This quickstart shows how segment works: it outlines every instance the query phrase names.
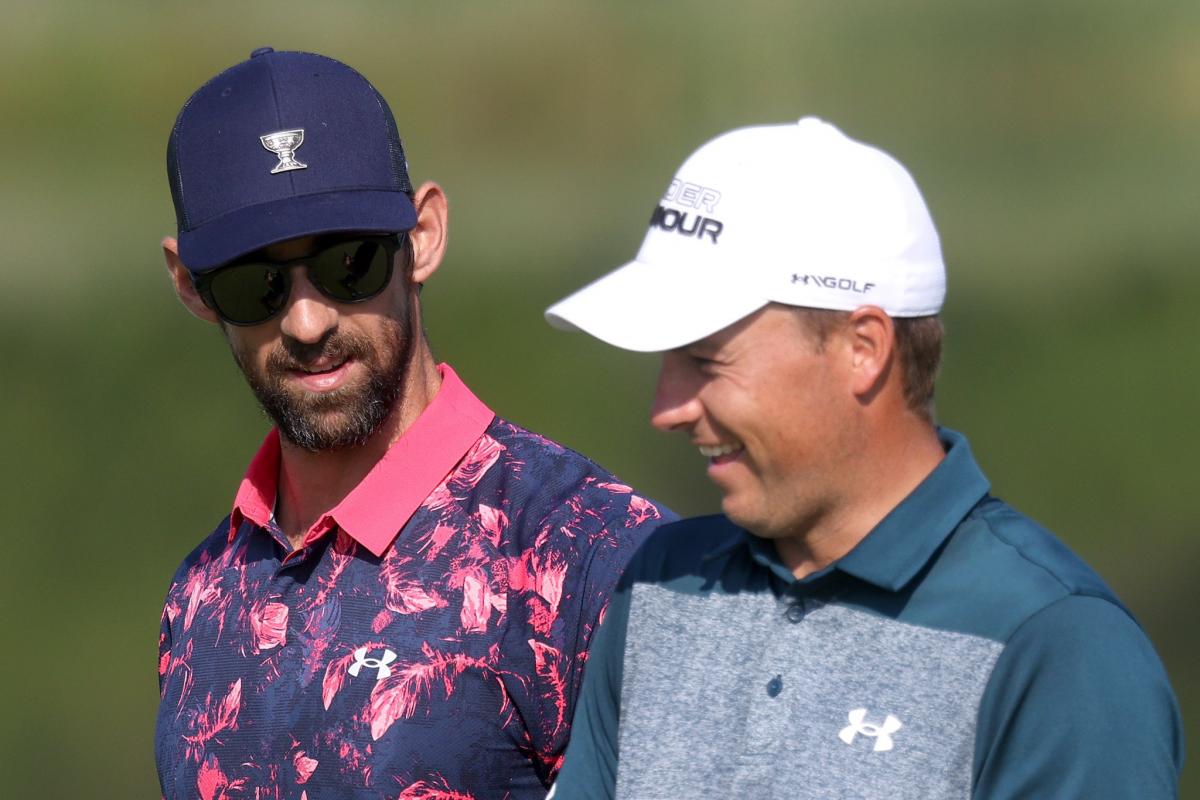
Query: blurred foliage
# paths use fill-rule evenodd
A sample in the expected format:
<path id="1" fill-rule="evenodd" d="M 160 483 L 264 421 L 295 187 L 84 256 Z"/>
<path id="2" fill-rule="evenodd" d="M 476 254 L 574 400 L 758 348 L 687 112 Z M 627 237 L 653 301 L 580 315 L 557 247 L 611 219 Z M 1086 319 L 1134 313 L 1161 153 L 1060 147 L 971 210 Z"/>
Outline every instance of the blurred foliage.
<path id="1" fill-rule="evenodd" d="M 889 0 L 846 2 L 388 2 L 35 3 L 7 1 L 0 41 L 0 151 L 5 155 L 0 200 L 6 247 L 0 278 L 0 332 L 10 373 L 1 395 L 7 556 L 0 564 L 0 619 L 11 643 L 4 661 L 0 769 L 14 797 L 144 797 L 157 791 L 152 756 L 156 639 L 161 597 L 177 563 L 227 510 L 241 472 L 267 429 L 216 331 L 192 320 L 173 300 L 157 244 L 175 226 L 164 171 L 165 141 L 179 106 L 198 85 L 260 45 L 320 51 L 358 67 L 393 103 L 416 180 L 437 179 L 452 198 L 449 258 L 424 296 L 434 346 L 498 412 L 587 453 L 644 491 L 689 514 L 717 508 L 700 460 L 680 437 L 660 437 L 645 422 L 657 363 L 545 327 L 540 313 L 549 302 L 634 255 L 650 209 L 681 159 L 707 138 L 732 127 L 817 114 L 897 155 L 915 173 L 935 214 L 950 267 L 947 358 L 938 390 L 941 421 L 967 432 L 998 493 L 1055 530 L 1106 576 L 1147 627 L 1167 664 L 1195 741 L 1200 740 L 1196 567 L 1200 556 L 1196 510 L 1200 346 L 1193 317 L 1200 291 L 1200 158 L 1195 135 L 1200 119 L 1200 6 L 1181 2 Z M 1182 796 L 1200 797 L 1200 777 L 1188 774 Z"/>

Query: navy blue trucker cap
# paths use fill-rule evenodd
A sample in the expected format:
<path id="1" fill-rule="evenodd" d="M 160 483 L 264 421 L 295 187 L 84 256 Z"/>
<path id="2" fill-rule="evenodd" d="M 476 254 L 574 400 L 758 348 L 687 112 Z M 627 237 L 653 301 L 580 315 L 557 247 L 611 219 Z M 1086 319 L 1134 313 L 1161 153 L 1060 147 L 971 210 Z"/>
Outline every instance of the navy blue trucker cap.
<path id="1" fill-rule="evenodd" d="M 184 265 L 194 272 L 208 271 L 273 243 L 297 237 L 334 232 L 394 233 L 411 229 L 416 221 L 406 161 L 393 115 L 381 95 L 362 75 L 340 62 L 317 54 L 260 48 L 245 61 L 222 72 L 195 92 L 180 111 L 168 142 L 167 164 L 178 227 L 179 254 Z"/>

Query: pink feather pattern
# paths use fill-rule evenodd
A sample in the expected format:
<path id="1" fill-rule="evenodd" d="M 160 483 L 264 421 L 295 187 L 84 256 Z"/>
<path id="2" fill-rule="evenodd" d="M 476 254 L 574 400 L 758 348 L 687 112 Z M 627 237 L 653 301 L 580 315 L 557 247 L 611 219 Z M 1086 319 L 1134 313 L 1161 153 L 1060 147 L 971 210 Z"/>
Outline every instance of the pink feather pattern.
<path id="1" fill-rule="evenodd" d="M 236 796 L 240 796 L 240 790 L 245 786 L 245 780 L 241 779 L 231 782 L 221 769 L 218 760 L 211 755 L 206 758 L 197 770 L 197 790 L 200 800 L 222 800 L 231 796 L 226 790 L 234 790 Z"/>
<path id="2" fill-rule="evenodd" d="M 296 784 L 302 784 L 306 783 L 316 769 L 319 763 L 316 759 L 309 758 L 305 755 L 305 751 L 301 750 L 296 752 L 293 758 L 293 766 L 297 773 Z"/>
<path id="3" fill-rule="evenodd" d="M 204 707 L 197 716 L 194 723 L 195 734 L 182 736 L 187 745 L 187 756 L 200 761 L 207 743 L 226 730 L 235 730 L 237 726 L 237 718 L 241 705 L 242 681 L 239 677 L 230 687 L 226 696 L 214 706 L 211 693 L 207 696 Z"/>
<path id="4" fill-rule="evenodd" d="M 266 650 L 285 645 L 289 610 L 287 605 L 277 602 L 261 602 L 254 605 L 250 613 L 250 624 L 254 642 L 255 652 Z"/>
<path id="5" fill-rule="evenodd" d="M 425 659 L 406 666 L 389 677 L 377 682 L 371 693 L 367 711 L 372 739 L 378 741 L 396 721 L 412 717 L 422 702 L 432 700 L 433 687 L 441 682 L 446 699 L 453 695 L 456 680 L 469 669 L 478 669 L 496 681 L 502 693 L 501 715 L 508 709 L 509 701 L 500 672 L 493 663 L 498 655 L 498 648 L 490 651 L 488 659 L 475 658 L 462 654 L 447 654 L 436 651 L 426 642 L 421 646 Z"/>
<path id="6" fill-rule="evenodd" d="M 562 674 L 562 656 L 559 650 L 549 645 L 531 639 L 527 642 L 533 651 L 535 659 L 535 668 L 543 698 L 548 701 L 557 713 L 551 729 L 547 733 L 553 738 L 566 726 L 566 684 Z"/>
<path id="7" fill-rule="evenodd" d="M 416 570 L 416 565 L 411 557 L 393 555 L 386 558 L 380 569 L 380 577 L 385 587 L 385 605 L 387 609 L 398 614 L 414 614 L 448 605 L 447 601 L 440 596 L 435 589 L 422 583 Z"/>
<path id="8" fill-rule="evenodd" d="M 409 785 L 402 791 L 396 800 L 474 800 L 474 795 L 453 791 L 444 777 L 439 773 L 435 773 L 431 782 L 421 780 Z"/>
<path id="9" fill-rule="evenodd" d="M 328 664 L 322 684 L 322 699 L 325 710 L 329 709 L 337 693 L 344 687 L 350 665 L 354 660 L 354 654 L 350 653 L 340 658 L 331 660 Z"/>

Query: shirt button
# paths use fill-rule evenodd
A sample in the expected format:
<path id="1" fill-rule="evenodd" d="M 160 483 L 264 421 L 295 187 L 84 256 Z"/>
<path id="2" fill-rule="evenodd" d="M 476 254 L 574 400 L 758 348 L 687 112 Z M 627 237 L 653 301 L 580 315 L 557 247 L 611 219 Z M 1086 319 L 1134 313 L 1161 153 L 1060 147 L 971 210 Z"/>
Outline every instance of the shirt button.
<path id="1" fill-rule="evenodd" d="M 806 613 L 802 601 L 797 602 L 789 605 L 785 613 L 786 619 L 792 623 L 800 623 L 805 617 Z"/>
<path id="2" fill-rule="evenodd" d="M 781 692 L 783 687 L 781 675 L 777 675 L 768 682 L 766 689 L 768 696 L 773 698 L 778 696 Z"/>

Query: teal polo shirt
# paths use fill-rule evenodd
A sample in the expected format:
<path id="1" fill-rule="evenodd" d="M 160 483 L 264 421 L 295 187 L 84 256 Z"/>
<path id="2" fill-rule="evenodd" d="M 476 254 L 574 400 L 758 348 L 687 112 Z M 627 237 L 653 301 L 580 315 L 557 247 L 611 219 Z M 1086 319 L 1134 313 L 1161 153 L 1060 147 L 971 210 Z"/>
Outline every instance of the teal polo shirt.
<path id="1" fill-rule="evenodd" d="M 720 515 L 683 521 L 656 530 L 630 564 L 593 643 L 565 764 L 551 796 L 556 800 L 583 798 L 914 798 L 1175 798 L 1183 755 L 1181 714 L 1162 665 L 1143 630 L 1100 578 L 1053 535 L 993 496 L 962 435 L 941 429 L 946 459 L 844 558 L 798 581 L 779 560 L 771 542 L 750 535 Z"/>

